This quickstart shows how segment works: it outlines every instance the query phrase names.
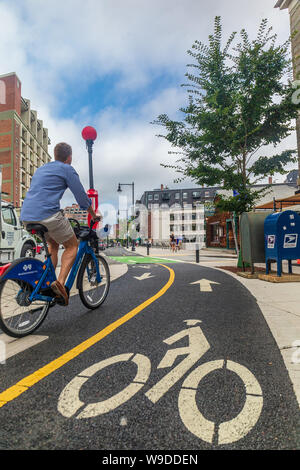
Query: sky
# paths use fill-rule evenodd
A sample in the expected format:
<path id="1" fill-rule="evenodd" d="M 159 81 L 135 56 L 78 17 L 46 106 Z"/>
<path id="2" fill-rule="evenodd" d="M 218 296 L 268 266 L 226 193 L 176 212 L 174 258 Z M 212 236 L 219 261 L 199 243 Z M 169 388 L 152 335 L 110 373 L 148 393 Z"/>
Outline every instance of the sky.
<path id="1" fill-rule="evenodd" d="M 188 179 L 180 183 L 173 183 L 179 175 L 175 171 L 163 168 L 160 163 L 174 164 L 174 156 L 167 154 L 172 148 L 165 140 L 156 137 L 163 129 L 150 123 L 160 114 L 165 113 L 173 119 L 182 119 L 178 109 L 187 103 L 187 91 L 180 85 L 187 82 L 185 75 L 190 58 L 187 52 L 196 40 L 206 42 L 213 29 L 215 15 L 221 15 L 225 42 L 232 32 L 245 28 L 254 40 L 262 18 L 268 18 L 270 25 L 278 35 L 278 42 L 284 42 L 290 34 L 288 10 L 281 11 L 274 8 L 276 0 L 84 0 L 0 0 L 0 74 L 16 72 L 22 84 L 22 96 L 28 98 L 49 131 L 51 142 L 49 150 L 52 156 L 55 143 L 67 142 L 73 147 L 73 165 L 79 174 L 85 189 L 89 188 L 88 159 L 85 143 L 81 136 L 81 130 L 88 125 L 94 126 L 98 134 L 93 153 L 94 185 L 98 192 L 100 204 L 117 204 L 118 198 L 117 188 L 119 183 L 135 183 L 135 199 L 139 199 L 144 191 L 159 188 L 162 183 L 170 188 L 196 187 L 196 183 Z M 294 133 L 280 144 L 280 148 L 296 148 L 296 138 Z M 68 189 L 61 203 L 61 208 L 76 201 Z M 131 198 L 131 186 L 125 187 L 123 194 Z M 280 182 L 285 178 L 279 174 L 275 181 Z"/>

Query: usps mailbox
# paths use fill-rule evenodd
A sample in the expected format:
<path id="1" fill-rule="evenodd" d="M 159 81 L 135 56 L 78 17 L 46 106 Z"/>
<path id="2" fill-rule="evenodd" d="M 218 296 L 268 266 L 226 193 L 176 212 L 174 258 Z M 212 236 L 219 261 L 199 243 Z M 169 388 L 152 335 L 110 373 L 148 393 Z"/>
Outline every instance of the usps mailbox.
<path id="1" fill-rule="evenodd" d="M 270 273 L 269 272 L 271 262 L 277 262 L 277 275 L 281 277 L 282 271 L 282 260 L 287 260 L 289 267 L 289 273 L 292 273 L 292 260 L 300 259 L 300 217 L 296 212 L 289 210 L 271 214 L 266 217 L 264 224 L 265 248 L 266 274 Z"/>

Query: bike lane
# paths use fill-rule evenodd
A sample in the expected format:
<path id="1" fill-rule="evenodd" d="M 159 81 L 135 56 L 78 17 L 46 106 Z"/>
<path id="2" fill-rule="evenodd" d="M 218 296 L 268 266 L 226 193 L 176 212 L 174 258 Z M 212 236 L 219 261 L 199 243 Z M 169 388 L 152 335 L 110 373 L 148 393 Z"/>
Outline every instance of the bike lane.
<path id="1" fill-rule="evenodd" d="M 168 449 L 287 449 L 299 448 L 299 409 L 279 351 L 255 300 L 241 284 L 230 276 L 216 270 L 181 263 L 168 266 L 175 271 L 175 282 L 155 301 L 94 345 L 37 384 L 15 400 L 0 408 L 0 420 L 3 424 L 0 446 L 11 448 Z M 120 312 L 155 292 L 169 280 L 169 273 L 166 268 L 153 266 L 130 266 L 129 271 L 111 291 L 112 300 L 102 318 L 103 326 L 120 317 Z M 79 313 L 70 330 L 71 343 L 67 338 L 65 326 L 52 341 L 51 356 L 82 337 L 78 329 L 83 328 L 87 337 L 95 327 L 93 312 L 87 314 L 90 321 Z M 20 365 L 26 371 L 39 362 L 33 350 L 11 359 L 10 364 L 16 378 L 20 374 Z M 41 334 L 58 327 L 54 317 L 41 328 Z M 242 415 L 248 398 L 247 415 L 243 420 L 233 421 Z M 37 350 L 40 357 L 47 346 L 43 344 Z M 137 391 L 128 391 L 128 386 L 133 383 Z M 109 404 L 111 411 L 100 406 L 104 403 Z M 109 361 L 101 370 L 104 359 Z M 160 391 L 153 400 L 153 392 Z M 76 399 L 81 407 L 76 409 Z M 216 282 L 211 285 L 203 280 Z M 127 397 L 122 395 L 127 388 Z"/>

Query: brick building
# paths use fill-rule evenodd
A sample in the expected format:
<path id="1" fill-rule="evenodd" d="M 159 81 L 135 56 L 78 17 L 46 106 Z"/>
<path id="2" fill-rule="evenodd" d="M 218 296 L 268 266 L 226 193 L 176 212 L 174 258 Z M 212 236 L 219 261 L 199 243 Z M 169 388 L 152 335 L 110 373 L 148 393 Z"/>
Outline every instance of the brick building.
<path id="1" fill-rule="evenodd" d="M 83 225 L 87 225 L 88 221 L 88 215 L 87 211 L 80 209 L 79 205 L 77 204 L 72 204 L 72 206 L 68 206 L 64 209 L 64 213 L 67 218 L 72 218 L 78 220 L 79 223 Z"/>
<path id="2" fill-rule="evenodd" d="M 290 17 L 290 22 L 291 34 L 293 34 L 292 43 L 293 74 L 295 80 L 300 80 L 300 0 L 278 0 L 274 8 L 280 8 L 281 10 L 288 9 Z M 300 118 L 298 118 L 296 125 L 297 138 L 298 154 L 298 187 L 300 190 Z"/>
<path id="3" fill-rule="evenodd" d="M 43 126 L 43 121 L 38 119 L 37 112 L 31 109 L 30 104 L 30 100 L 23 98 L 21 92 L 21 82 L 15 73 L 11 73 L 4 75 L 0 75 L 0 163 L 2 170 L 2 186 L 3 198 L 13 203 L 16 208 L 21 207 L 27 191 L 30 187 L 31 179 L 36 169 L 46 163 L 50 162 L 51 158 L 48 152 L 48 145 L 50 145 L 50 140 L 48 136 L 48 129 Z"/>
<path id="4" fill-rule="evenodd" d="M 235 248 L 235 245 L 232 220 L 233 216 L 230 212 L 220 212 L 216 209 L 216 213 L 206 218 L 206 247 L 215 247 L 230 249 Z M 256 185 L 252 188 L 259 189 L 264 187 L 268 187 L 268 192 L 257 201 L 257 208 L 264 204 L 269 204 L 268 207 L 273 207 L 273 200 L 280 200 L 284 198 L 293 198 L 297 187 L 295 180 L 295 172 L 293 169 L 287 176 L 285 183 L 273 183 L 271 176 L 269 179 L 269 185 Z M 230 196 L 230 191 L 219 190 L 216 195 L 215 202 L 219 195 Z M 239 221 L 237 216 L 235 225 L 237 233 L 237 239 L 239 239 Z"/>

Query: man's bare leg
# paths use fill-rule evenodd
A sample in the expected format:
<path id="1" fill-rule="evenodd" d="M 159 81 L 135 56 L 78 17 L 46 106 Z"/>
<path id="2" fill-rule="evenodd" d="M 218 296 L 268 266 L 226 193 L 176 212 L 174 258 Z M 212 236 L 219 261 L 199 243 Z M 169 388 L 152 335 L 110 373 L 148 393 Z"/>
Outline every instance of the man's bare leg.
<path id="1" fill-rule="evenodd" d="M 51 254 L 51 260 L 54 267 L 54 269 L 56 269 L 58 261 L 58 256 L 59 244 L 51 238 L 50 237 L 47 241 L 49 253 Z"/>
<path id="2" fill-rule="evenodd" d="M 68 275 L 75 261 L 78 249 L 78 242 L 76 236 L 74 235 L 73 237 L 66 242 L 63 243 L 65 249 L 62 255 L 61 262 L 61 267 L 58 279 L 58 280 L 63 287 L 65 283 Z"/>

